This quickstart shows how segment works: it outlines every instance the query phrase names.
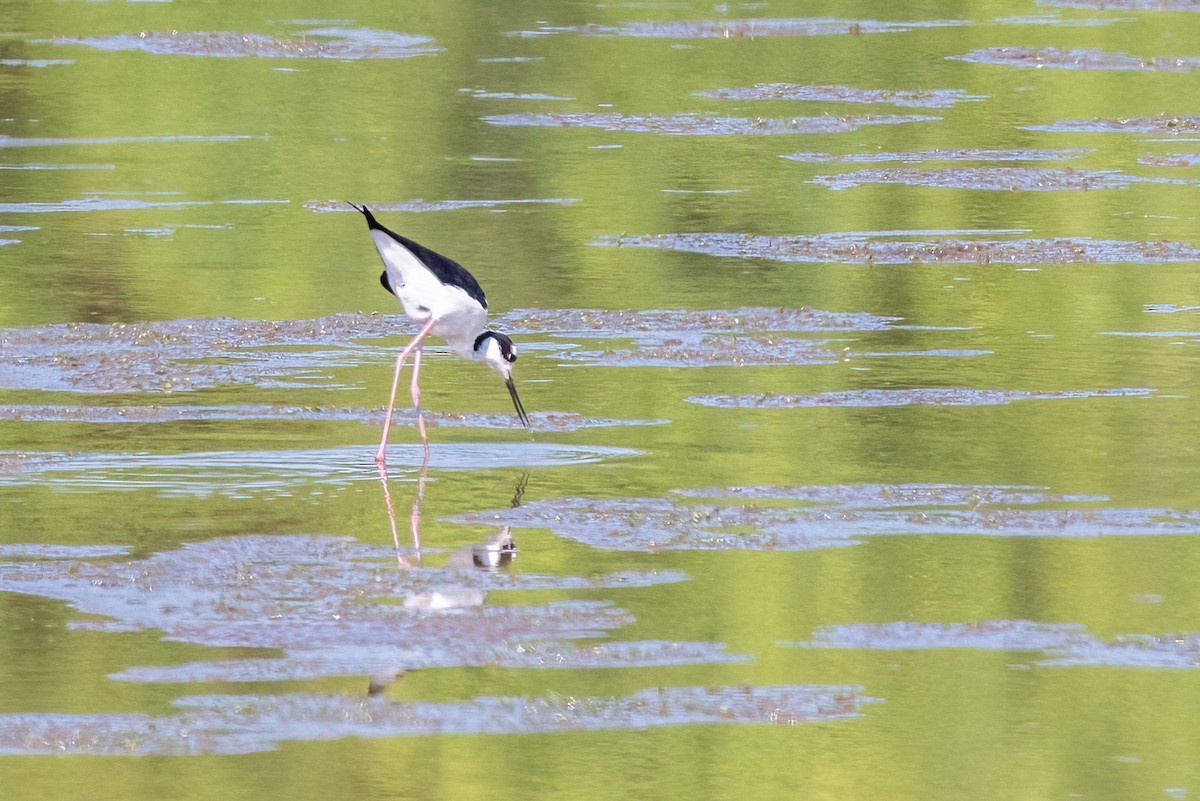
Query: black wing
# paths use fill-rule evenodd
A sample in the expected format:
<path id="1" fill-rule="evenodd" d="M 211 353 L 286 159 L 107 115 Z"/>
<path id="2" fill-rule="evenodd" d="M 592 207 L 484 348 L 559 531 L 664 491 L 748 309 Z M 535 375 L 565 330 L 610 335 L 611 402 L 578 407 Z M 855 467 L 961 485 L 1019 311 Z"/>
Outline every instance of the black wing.
<path id="1" fill-rule="evenodd" d="M 365 206 L 351 205 L 365 216 L 369 229 L 383 232 L 415 255 L 443 284 L 459 287 L 486 309 L 487 303 L 483 290 L 475 278 L 461 265 L 455 261 L 421 245 L 414 241 L 396 233 L 378 223 L 369 209 Z M 381 282 L 386 289 L 393 291 L 384 272 Z"/>

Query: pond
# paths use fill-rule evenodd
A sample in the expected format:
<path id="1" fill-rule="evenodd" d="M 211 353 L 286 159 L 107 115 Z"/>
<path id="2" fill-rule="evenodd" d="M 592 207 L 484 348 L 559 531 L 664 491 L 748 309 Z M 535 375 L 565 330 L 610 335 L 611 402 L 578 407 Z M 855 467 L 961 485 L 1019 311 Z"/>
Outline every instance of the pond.
<path id="1" fill-rule="evenodd" d="M 14 799 L 588 798 L 848 799 L 1185 798 L 1200 790 L 1199 730 L 1190 713 L 1200 685 L 1200 381 L 1200 109 L 1195 105 L 1200 5 L 1192 0 L 1025 0 L 1019 3 L 534 3 L 361 5 L 348 9 L 276 3 L 74 2 L 0 5 L 0 574 L 0 782 Z M 517 343 L 513 375 L 531 425 L 519 421 L 502 380 L 432 338 L 422 358 L 420 416 L 401 385 L 385 471 L 374 463 L 396 356 L 419 328 L 379 284 L 380 260 L 354 203 L 367 204 L 382 224 L 467 266 L 487 293 L 491 325 Z"/>

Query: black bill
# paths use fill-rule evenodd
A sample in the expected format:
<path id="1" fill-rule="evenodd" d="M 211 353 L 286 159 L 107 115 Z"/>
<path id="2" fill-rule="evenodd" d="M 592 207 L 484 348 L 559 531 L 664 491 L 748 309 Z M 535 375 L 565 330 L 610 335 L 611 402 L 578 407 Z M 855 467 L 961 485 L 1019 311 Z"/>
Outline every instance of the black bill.
<path id="1" fill-rule="evenodd" d="M 510 375 L 505 381 L 519 418 L 522 423 L 526 428 L 530 428 L 530 422 L 516 389 L 514 381 Z"/>

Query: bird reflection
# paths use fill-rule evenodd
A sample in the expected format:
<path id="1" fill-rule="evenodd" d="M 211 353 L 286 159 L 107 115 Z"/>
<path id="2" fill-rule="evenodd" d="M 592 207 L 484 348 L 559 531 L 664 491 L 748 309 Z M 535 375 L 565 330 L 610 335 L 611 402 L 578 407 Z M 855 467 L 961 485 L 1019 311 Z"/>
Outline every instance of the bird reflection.
<path id="1" fill-rule="evenodd" d="M 466 546 L 453 552 L 442 568 L 448 572 L 447 584 L 434 590 L 408 595 L 404 601 L 404 608 L 416 610 L 448 610 L 482 606 L 486 599 L 486 590 L 470 586 L 453 586 L 453 573 L 476 570 L 494 572 L 508 568 L 517 555 L 517 546 L 509 526 L 503 526 L 497 533 L 483 542 Z M 379 465 L 378 472 L 399 567 L 403 569 L 423 568 L 420 540 L 420 518 L 430 454 L 426 449 L 417 476 L 417 484 L 410 516 L 410 529 L 413 553 L 410 560 L 403 553 L 386 469 Z M 404 668 L 388 668 L 371 677 L 368 691 L 368 695 L 377 695 L 406 672 Z M 529 481 L 529 473 L 523 473 L 517 481 L 510 504 L 514 508 L 520 506 Z"/>

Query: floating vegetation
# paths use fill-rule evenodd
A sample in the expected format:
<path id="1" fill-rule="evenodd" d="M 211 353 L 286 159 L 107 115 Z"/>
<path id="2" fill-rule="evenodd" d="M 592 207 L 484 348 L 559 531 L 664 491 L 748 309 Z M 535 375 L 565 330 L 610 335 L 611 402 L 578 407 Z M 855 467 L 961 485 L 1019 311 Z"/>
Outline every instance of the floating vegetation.
<path id="1" fill-rule="evenodd" d="M 989 620 L 966 623 L 897 622 L 878 624 L 848 624 L 822 627 L 815 630 L 810 641 L 780 644 L 794 647 L 882 650 L 972 649 L 1000 651 L 1041 651 L 1043 657 L 1037 664 L 1045 666 L 1102 666 L 1192 669 L 1200 667 L 1200 634 L 1192 633 L 1159 636 L 1134 634 L 1120 635 L 1109 641 L 1099 639 L 1080 624 L 1050 624 L 1019 620 Z"/>
<path id="2" fill-rule="evenodd" d="M 957 149 L 902 152 L 872 152 L 837 155 L 825 153 L 803 152 L 785 155 L 781 158 L 807 163 L 884 163 L 888 162 L 919 163 L 933 161 L 957 162 L 962 161 L 1057 161 L 1073 159 L 1093 151 L 1089 149 L 1076 148 L 1054 149 L 1022 149 L 983 150 L 979 149 Z"/>
<path id="3" fill-rule="evenodd" d="M 879 624 L 849 624 L 821 627 L 814 631 L 811 641 L 794 644 L 802 647 L 823 648 L 885 650 L 906 650 L 952 648 L 1010 651 L 1037 651 L 1062 648 L 1081 643 L 1095 643 L 1094 639 L 1081 624 L 1047 624 L 1021 620 L 987 620 L 968 623 L 939 623 L 899 622 Z"/>
<path id="4" fill-rule="evenodd" d="M 1005 405 L 1015 402 L 1041 400 L 1063 400 L 1108 397 L 1147 397 L 1155 392 L 1151 389 L 1139 388 L 1051 391 L 1035 391 L 996 389 L 992 390 L 959 387 L 955 388 L 869 389 L 794 395 L 777 394 L 692 396 L 686 399 L 689 403 L 720 408 L 739 408 L 774 409 L 831 407 L 842 408 L 911 406 L 982 406 Z"/>
<path id="5" fill-rule="evenodd" d="M 1191 167 L 1200 166 L 1200 153 L 1176 153 L 1164 155 L 1150 154 L 1138 158 L 1138 163 L 1149 166 L 1160 167 Z"/>
<path id="6" fill-rule="evenodd" d="M 515 35 L 542 35 L 560 33 L 571 33 L 588 36 L 609 36 L 694 39 L 711 38 L 723 39 L 767 37 L 782 37 L 871 34 L 904 32 L 925 28 L 960 26 L 968 23 L 953 20 L 892 22 L 866 19 L 819 18 L 772 18 L 726 19 L 670 22 L 631 22 L 616 26 L 592 24 L 560 27 L 544 26 L 532 32 L 519 32 Z"/>
<path id="7" fill-rule="evenodd" d="M 783 83 L 768 83 L 746 88 L 729 88 L 693 93 L 700 97 L 751 101 L 764 100 L 781 100 L 858 103 L 863 104 L 885 104 L 906 107 L 933 108 L 948 108 L 961 102 L 983 100 L 986 96 L 972 95 L 963 90 L 951 89 L 908 90 L 875 90 L 836 85 L 810 85 Z"/>
<path id="8" fill-rule="evenodd" d="M 1195 0 L 1037 0 L 1039 4 L 1063 8 L 1072 8 L 1093 10 L 1142 11 L 1162 11 L 1173 12 L 1200 11 L 1200 4 Z"/>
<path id="9" fill-rule="evenodd" d="M 134 423 L 139 424 L 170 423 L 184 421 L 240 421 L 278 419 L 326 422 L 360 422 L 370 425 L 380 425 L 384 418 L 383 410 L 349 407 L 299 406 L 264 404 L 235 404 L 206 406 L 189 404 L 163 405 L 155 404 L 112 406 L 29 404 L 0 406 L 0 421 L 43 422 L 74 422 L 104 424 Z M 529 414 L 533 427 L 540 432 L 569 432 L 594 427 L 665 424 L 666 420 L 623 420 L 590 417 L 564 412 L 537 412 Z M 507 429 L 523 426 L 509 414 L 499 415 L 423 411 L 423 418 L 427 427 L 462 427 Z M 417 415 L 413 409 L 396 409 L 393 415 L 393 426 L 403 427 L 415 424 Z"/>
<path id="10" fill-rule="evenodd" d="M 860 687 L 829 685 L 746 686 L 730 687 L 665 687 L 640 691 L 626 697 L 578 697 L 552 694 L 536 697 L 480 697 L 460 702 L 398 702 L 391 699 L 311 694 L 265 695 L 213 695 L 185 697 L 174 702 L 182 711 L 176 715 L 23 713 L 0 715 L 0 753 L 28 755 L 46 754 L 131 755 L 236 754 L 272 750 L 282 742 L 450 734 L 511 734 L 647 728 L 672 725 L 719 724 L 749 724 L 783 726 L 857 718 L 863 704 L 876 700 L 863 695 Z"/>
<path id="11" fill-rule="evenodd" d="M 1061 121 L 1047 125 L 1025 126 L 1025 130 L 1072 133 L 1093 133 L 1124 132 L 1154 134 L 1175 134 L 1200 132 L 1200 116 L 1172 115 L 1164 113 L 1154 117 L 1081 120 Z"/>
<path id="12" fill-rule="evenodd" d="M 377 674 L 395 668 L 496 665 L 525 668 L 573 668 L 737 662 L 745 657 L 727 652 L 721 643 L 649 641 L 580 644 L 633 622 L 628 612 L 601 600 L 562 600 L 530 605 L 486 605 L 488 593 L 512 590 L 588 590 L 639 587 L 682 581 L 686 576 L 674 571 L 628 571 L 591 577 L 537 575 L 463 566 L 452 559 L 443 567 L 397 569 L 395 549 L 358 544 L 346 538 L 307 536 L 241 536 L 196 543 L 141 559 L 83 558 L 82 551 L 69 551 L 59 558 L 0 563 L 5 590 L 67 601 L 81 613 L 101 617 L 72 624 L 77 628 L 103 632 L 158 630 L 172 640 L 211 646 L 277 649 L 283 652 L 259 658 L 128 668 L 114 678 L 132 681 L 260 681 Z M 37 546 L 10 546 L 17 555 L 37 555 Z M 429 603 L 436 593 L 443 603 Z"/>
<path id="13" fill-rule="evenodd" d="M 379 481 L 369 447 L 352 445 L 343 447 L 281 450 L 235 450 L 162 453 L 0 453 L 0 486 L 32 483 L 68 492 L 151 490 L 168 497 L 203 497 L 214 495 L 238 498 L 293 496 L 301 492 L 331 493 L 359 483 Z M 530 441 L 488 444 L 448 443 L 439 447 L 428 463 L 435 469 L 449 471 L 477 469 L 483 458 L 494 469 L 568 466 L 641 456 L 641 451 L 607 446 L 569 445 Z M 393 445 L 389 462 L 396 468 L 415 470 L 424 463 L 421 445 Z"/>
<path id="14" fill-rule="evenodd" d="M 1200 57 L 1151 57 L 1135 56 L 1124 53 L 1110 53 L 1093 49 L 1080 49 L 1062 50 L 1054 47 L 1034 48 L 1009 46 L 985 48 L 948 58 L 971 63 L 1038 68 L 1050 68 L 1089 71 L 1138 71 L 1191 72 L 1200 70 Z"/>
<path id="15" fill-rule="evenodd" d="M 135 50 L 160 55 L 358 60 L 363 59 L 395 59 L 435 53 L 442 51 L 428 37 L 381 30 L 330 27 L 306 30 L 296 37 L 278 38 L 254 33 L 165 31 L 88 37 L 55 37 L 47 41 L 59 45 L 76 45 L 111 51 Z"/>
<path id="16" fill-rule="evenodd" d="M 907 484 L 723 488 L 683 491 L 672 497 L 600 499 L 566 498 L 537 500 L 515 508 L 457 516 L 454 522 L 549 530 L 597 548 L 647 552 L 666 550 L 807 550 L 860 544 L 866 537 L 888 535 L 960 535 L 1026 537 L 1075 537 L 1200 534 L 1200 512 L 1104 507 L 1105 497 L 1054 495 L 1035 488 Z"/>
<path id="17" fill-rule="evenodd" d="M 1200 260 L 1200 251 L 1182 243 L 1165 241 L 1153 242 L 1098 240 L 1081 238 L 989 240 L 944 238 L 937 241 L 912 241 L 884 239 L 885 234 L 870 232 L 845 232 L 806 236 L 769 236 L 735 233 L 697 233 L 603 236 L 593 240 L 592 245 L 652 248 L 727 257 L 763 259 L 785 262 L 882 265 L 895 264 L 1012 264 L 1139 263 L 1188 262 Z"/>
<path id="18" fill-rule="evenodd" d="M 152 201 L 91 196 L 83 198 L 52 202 L 18 202 L 0 203 L 0 213 L 50 213 L 140 210 L 161 208 L 176 209 L 195 206 L 231 205 L 248 205 L 278 203 L 285 204 L 287 200 L 245 200 L 199 201 L 173 200 Z"/>
<path id="19" fill-rule="evenodd" d="M 938 117 L 911 115 L 834 115 L 782 118 L 750 118 L 707 116 L 691 114 L 633 116 L 614 113 L 581 112 L 577 113 L 519 113 L 485 116 L 483 121 L 500 126 L 527 126 L 569 128 L 594 128 L 617 132 L 645 132 L 672 135 L 734 135 L 739 136 L 780 135 L 852 132 L 865 125 L 891 125 L 915 122 L 938 121 Z"/>
<path id="20" fill-rule="evenodd" d="M 939 169 L 895 168 L 891 169 L 866 169 L 848 173 L 814 177 L 813 182 L 835 190 L 843 190 L 867 184 L 893 184 L 924 187 L 967 189 L 990 191 L 1079 191 L 1109 189 L 1123 189 L 1134 183 L 1193 183 L 1178 180 L 1129 176 L 1116 171 L 1098 171 L 1071 169 L 1038 169 L 1011 167 L 959 167 Z"/>
<path id="21" fill-rule="evenodd" d="M 221 385 L 253 384 L 260 387 L 302 388 L 317 382 L 328 389 L 332 367 L 392 361 L 396 348 L 367 342 L 412 331 L 412 323 L 401 315 L 339 314 L 311 320 L 265 321 L 218 318 L 111 324 L 70 323 L 0 330 L 0 388 L 101 393 L 179 393 Z M 583 338 L 636 338 L 647 363 L 701 361 L 697 348 L 718 347 L 712 363 L 742 363 L 769 358 L 770 340 L 754 336 L 739 344 L 735 335 L 777 332 L 880 330 L 894 319 L 859 313 L 835 313 L 805 308 L 779 309 L 750 308 L 733 310 L 620 312 L 593 310 L 515 310 L 494 320 L 501 329 L 544 334 L 556 340 Z M 252 406 L 249 413 L 272 417 L 278 414 L 315 419 L 343 419 L 359 415 L 361 411 Z M 600 425 L 601 421 L 558 413 L 534 414 L 534 420 L 558 431 Z M 626 359 L 615 353 L 576 350 L 574 344 L 560 347 L 568 360 L 637 364 L 640 357 Z M 480 415 L 430 415 L 428 419 L 447 425 L 511 426 L 512 421 Z M 160 413 L 126 408 L 127 414 L 156 416 Z M 27 413 L 18 410 L 1 413 L 11 419 Z M 703 336 L 731 335 L 705 344 Z M 93 410 L 92 416 L 120 414 Z M 796 342 L 797 354 L 808 346 Z"/>
<path id="22" fill-rule="evenodd" d="M 470 209 L 497 209 L 502 210 L 510 207 L 541 204 L 567 206 L 580 202 L 578 198 L 531 198 L 529 199 L 490 199 L 427 201 L 420 199 L 399 203 L 384 203 L 372 202 L 365 204 L 374 210 L 384 212 L 434 212 Z M 342 212 L 354 210 L 347 203 L 340 201 L 310 201 L 303 204 L 305 208 L 319 212 Z"/>
<path id="23" fill-rule="evenodd" d="M 797 337 L 693 334 L 679 335 L 668 332 L 642 335 L 632 347 L 600 350 L 570 350 L 563 353 L 562 358 L 607 366 L 678 367 L 800 365 L 837 363 L 842 357 L 841 351 L 835 349 L 831 340 L 802 339 Z"/>

